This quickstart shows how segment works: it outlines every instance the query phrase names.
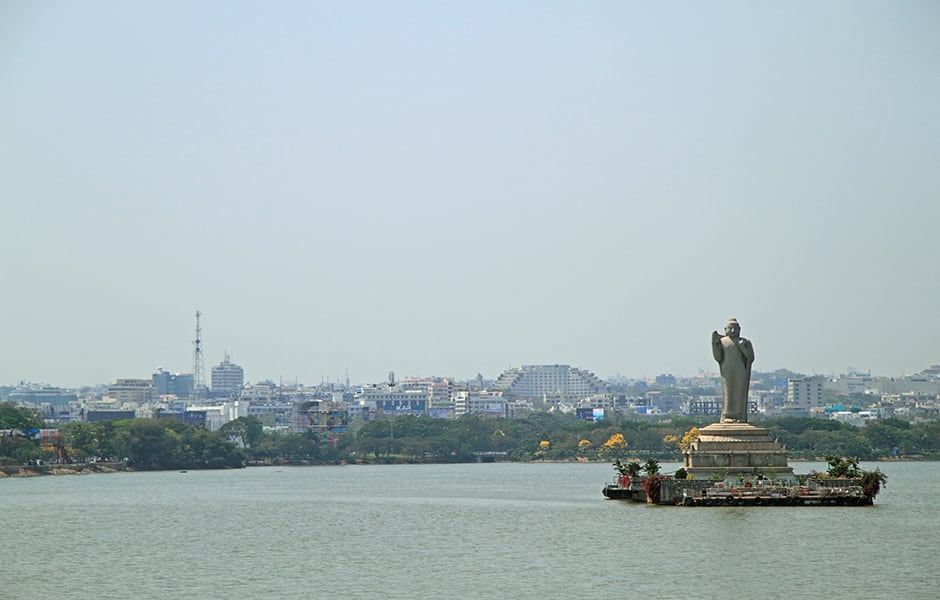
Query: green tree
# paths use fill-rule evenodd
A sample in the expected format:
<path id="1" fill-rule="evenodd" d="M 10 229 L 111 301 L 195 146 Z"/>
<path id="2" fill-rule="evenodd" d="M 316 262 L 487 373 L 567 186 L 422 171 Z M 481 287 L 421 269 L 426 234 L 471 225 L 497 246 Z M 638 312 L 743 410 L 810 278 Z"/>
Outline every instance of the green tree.
<path id="1" fill-rule="evenodd" d="M 0 404 L 0 429 L 14 429 L 18 430 L 41 429 L 44 425 L 44 421 L 40 412 L 35 410 L 19 407 L 10 402 L 4 402 Z"/>
<path id="2" fill-rule="evenodd" d="M 628 475 L 631 477 L 637 476 L 643 469 L 642 465 L 637 461 L 633 461 L 624 463 L 619 459 L 614 459 L 613 464 L 614 468 L 622 475 Z"/>
<path id="3" fill-rule="evenodd" d="M 896 419 L 872 420 L 864 427 L 864 434 L 874 452 L 879 455 L 889 454 L 893 448 L 898 447 L 903 452 L 907 451 L 905 441 L 909 438 L 908 433 L 911 425 L 906 422 Z"/>
<path id="4" fill-rule="evenodd" d="M 658 475 L 660 472 L 660 464 L 658 460 L 652 457 L 647 459 L 642 467 L 644 472 L 648 477 L 652 477 Z"/>
<path id="5" fill-rule="evenodd" d="M 317 460 L 320 454 L 321 444 L 320 440 L 306 434 L 286 433 L 288 434 L 281 434 L 278 438 L 278 445 L 279 455 L 291 462 L 309 462 Z"/>
<path id="6" fill-rule="evenodd" d="M 14 446 L 13 455 L 17 460 L 22 462 L 33 461 L 43 458 L 43 453 L 38 443 L 34 440 L 22 439 Z"/>
<path id="7" fill-rule="evenodd" d="M 37 442 L 24 436 L 32 430 L 37 430 L 43 428 L 44 424 L 41 414 L 37 411 L 16 406 L 9 402 L 2 402 L 0 406 L 0 429 L 8 429 L 13 430 L 13 435 L 0 435 L 0 457 L 14 458 L 21 462 L 42 458 L 43 454 Z"/>
<path id="8" fill-rule="evenodd" d="M 828 475 L 835 478 L 856 478 L 860 476 L 861 472 L 859 468 L 859 458 L 845 458 L 834 455 L 827 455 L 825 458 L 829 465 L 827 472 Z"/>
<path id="9" fill-rule="evenodd" d="M 119 459 L 127 455 L 118 448 L 118 441 L 117 437 L 119 428 L 125 428 L 129 425 L 131 421 L 110 421 L 95 422 L 96 455 L 105 458 L 110 458 Z"/>
<path id="10" fill-rule="evenodd" d="M 254 416 L 247 416 L 238 418 L 222 425 L 218 430 L 221 435 L 228 437 L 238 438 L 246 447 L 251 448 L 255 447 L 261 440 L 263 433 L 263 424 L 261 420 Z"/>
<path id="11" fill-rule="evenodd" d="M 176 460 L 180 455 L 179 449 L 175 449 L 177 441 L 167 435 L 167 429 L 158 420 L 140 419 L 135 419 L 126 427 L 121 429 L 118 434 L 118 443 L 123 455 L 127 458 L 129 463 L 136 466 L 147 468 L 171 468 L 178 464 L 174 458 L 174 449 L 176 453 Z"/>
<path id="12" fill-rule="evenodd" d="M 877 496 L 883 486 L 886 486 L 887 476 L 877 468 L 873 471 L 864 471 L 861 476 L 861 481 L 863 492 L 868 498 L 873 499 Z"/>
<path id="13" fill-rule="evenodd" d="M 70 450 L 70 454 L 75 458 L 86 458 L 98 455 L 98 446 L 97 433 L 95 424 L 83 422 L 73 422 L 60 426 L 59 431 L 64 443 Z"/>

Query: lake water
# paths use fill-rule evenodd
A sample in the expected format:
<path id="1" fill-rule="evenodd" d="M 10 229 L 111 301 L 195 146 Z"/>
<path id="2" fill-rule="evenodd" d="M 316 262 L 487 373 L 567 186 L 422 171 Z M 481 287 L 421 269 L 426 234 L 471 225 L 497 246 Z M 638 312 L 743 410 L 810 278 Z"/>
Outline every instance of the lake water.
<path id="1" fill-rule="evenodd" d="M 878 463 L 890 479 L 872 507 L 756 507 L 676 508 L 604 500 L 600 490 L 614 472 L 608 464 L 499 464 L 254 468 L 239 470 L 108 474 L 0 480 L 0 598 L 176 598 L 725 598 L 746 595 L 761 598 L 934 598 L 940 596 L 940 574 L 934 570 L 940 534 L 940 465 L 933 463 Z M 795 463 L 795 471 L 824 470 L 823 463 Z M 663 464 L 663 472 L 674 472 L 678 464 Z"/>

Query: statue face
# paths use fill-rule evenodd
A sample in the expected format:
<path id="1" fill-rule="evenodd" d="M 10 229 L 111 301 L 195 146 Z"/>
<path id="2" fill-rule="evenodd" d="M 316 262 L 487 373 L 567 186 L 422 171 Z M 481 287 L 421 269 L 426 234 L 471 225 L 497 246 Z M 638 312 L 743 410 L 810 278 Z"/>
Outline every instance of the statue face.
<path id="1" fill-rule="evenodd" d="M 733 338 L 739 337 L 740 331 L 740 325 L 736 322 L 729 322 L 725 328 L 725 334 Z"/>

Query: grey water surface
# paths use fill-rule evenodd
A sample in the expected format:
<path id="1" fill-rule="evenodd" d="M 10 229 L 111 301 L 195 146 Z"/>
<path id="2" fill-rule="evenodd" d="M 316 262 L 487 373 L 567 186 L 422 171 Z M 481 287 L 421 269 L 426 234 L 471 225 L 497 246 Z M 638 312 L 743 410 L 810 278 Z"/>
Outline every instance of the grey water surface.
<path id="1" fill-rule="evenodd" d="M 605 500 L 600 491 L 614 473 L 608 464 L 477 464 L 251 468 L 243 470 L 123 473 L 0 480 L 0 598 L 647 598 L 935 598 L 940 582 L 935 554 L 940 538 L 940 464 L 923 462 L 864 463 L 888 473 L 888 484 L 872 507 L 741 507 L 695 508 L 664 507 Z M 795 463 L 797 473 L 826 467 L 817 463 Z M 664 472 L 674 472 L 677 464 L 664 464 Z"/>

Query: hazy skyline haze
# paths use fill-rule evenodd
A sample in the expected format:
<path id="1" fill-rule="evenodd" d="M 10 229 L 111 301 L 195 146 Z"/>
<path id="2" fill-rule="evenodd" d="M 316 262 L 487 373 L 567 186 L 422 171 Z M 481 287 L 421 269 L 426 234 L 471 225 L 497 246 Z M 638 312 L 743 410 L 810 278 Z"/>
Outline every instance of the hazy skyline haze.
<path id="1" fill-rule="evenodd" d="M 150 376 L 156 367 L 191 372 L 196 309 L 202 312 L 206 370 L 229 352 L 249 379 L 382 381 L 387 375 L 490 377 L 519 364 L 564 363 L 608 376 L 715 371 L 708 335 L 735 316 L 756 348 L 755 369 L 836 373 L 852 367 L 897 376 L 940 363 L 938 243 L 940 126 L 940 5 L 934 2 L 716 3 L 410 2 L 24 2 L 0 5 L 0 204 L 6 227 L 0 242 L 4 310 L 0 311 L 0 385 L 29 381 L 71 386 Z"/>

